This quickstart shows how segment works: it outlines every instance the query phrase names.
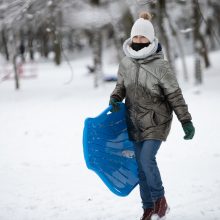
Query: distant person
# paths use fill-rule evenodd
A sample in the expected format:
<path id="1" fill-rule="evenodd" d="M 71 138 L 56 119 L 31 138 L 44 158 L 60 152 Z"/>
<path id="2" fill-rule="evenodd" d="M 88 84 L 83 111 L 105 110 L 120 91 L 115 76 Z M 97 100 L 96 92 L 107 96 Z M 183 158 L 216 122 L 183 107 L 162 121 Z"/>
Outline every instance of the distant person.
<path id="1" fill-rule="evenodd" d="M 23 62 L 25 62 L 25 55 L 24 57 L 25 53 L 25 46 L 23 40 L 19 46 L 19 52 L 21 56 Z"/>
<path id="2" fill-rule="evenodd" d="M 125 97 L 125 104 L 127 109 L 126 114 L 126 119 L 129 137 L 130 140 L 134 141 L 135 147 L 135 154 L 138 166 L 138 174 L 139 178 L 140 194 L 144 211 L 143 215 L 141 219 L 144 220 L 159 219 L 164 218 L 169 209 L 165 196 L 165 192 L 156 160 L 156 154 L 162 142 L 166 140 L 171 128 L 171 124 L 174 111 L 182 125 L 185 134 L 184 139 L 188 140 L 193 138 L 195 131 L 190 113 L 183 97 L 181 89 L 174 74 L 171 69 L 168 61 L 164 60 L 162 49 L 155 35 L 154 27 L 150 21 L 151 15 L 146 12 L 142 12 L 139 19 L 136 20 L 131 30 L 130 38 L 125 41 L 123 45 L 123 49 L 126 56 L 121 61 L 119 65 L 117 83 L 115 88 L 111 95 L 109 104 L 113 106 L 112 111 L 115 112 L 119 110 L 119 106 L 117 102 L 121 102 Z"/>

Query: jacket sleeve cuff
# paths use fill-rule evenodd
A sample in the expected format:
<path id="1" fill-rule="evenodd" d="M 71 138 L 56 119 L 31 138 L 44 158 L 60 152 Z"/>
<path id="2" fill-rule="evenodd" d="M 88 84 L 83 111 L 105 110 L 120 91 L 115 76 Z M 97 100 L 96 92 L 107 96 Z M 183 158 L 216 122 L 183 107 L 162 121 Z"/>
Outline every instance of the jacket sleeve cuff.
<path id="1" fill-rule="evenodd" d="M 189 122 L 191 122 L 191 120 L 182 120 L 181 123 L 183 125 Z"/>
<path id="2" fill-rule="evenodd" d="M 113 94 L 115 95 L 113 95 L 109 98 L 113 98 L 117 100 L 115 101 L 121 102 L 121 100 L 120 96 Z"/>

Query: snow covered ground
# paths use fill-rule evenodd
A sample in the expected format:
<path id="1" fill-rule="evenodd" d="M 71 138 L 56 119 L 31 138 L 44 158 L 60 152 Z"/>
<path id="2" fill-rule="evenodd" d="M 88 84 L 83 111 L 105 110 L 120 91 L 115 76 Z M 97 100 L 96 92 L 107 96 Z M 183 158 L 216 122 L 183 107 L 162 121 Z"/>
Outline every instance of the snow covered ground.
<path id="1" fill-rule="evenodd" d="M 85 66 L 91 62 L 88 58 L 81 58 L 71 63 L 74 69 L 73 81 L 69 84 L 64 83 L 69 80 L 70 70 L 66 63 L 57 68 L 52 63 L 40 63 L 36 65 L 38 77 L 31 79 L 22 79 L 21 84 L 21 90 L 16 92 L 12 80 L 5 81 L 0 84 L 0 220 L 126 220 L 138 220 L 142 214 L 141 204 L 138 187 L 127 197 L 118 197 L 111 193 L 94 172 L 87 169 L 84 160 L 82 148 L 82 134 L 85 118 L 95 116 L 107 107 L 110 94 L 116 83 L 111 83 L 103 85 L 97 89 L 93 89 L 93 77 L 87 75 Z M 167 199 L 172 210 L 166 220 L 220 220 L 220 145 L 219 141 L 220 129 L 220 65 L 219 60 L 220 52 L 211 53 L 211 61 L 214 66 L 204 72 L 204 86 L 195 89 L 192 79 L 188 85 L 179 80 L 196 128 L 195 138 L 191 141 L 184 141 L 182 127 L 175 116 L 170 135 L 167 141 L 163 143 L 158 154 L 158 162 L 166 191 Z M 118 66 L 107 64 L 104 72 L 116 72 Z M 193 65 L 190 56 L 187 61 L 189 72 L 193 72 Z M 179 76 L 181 76 L 181 67 L 178 62 Z"/>

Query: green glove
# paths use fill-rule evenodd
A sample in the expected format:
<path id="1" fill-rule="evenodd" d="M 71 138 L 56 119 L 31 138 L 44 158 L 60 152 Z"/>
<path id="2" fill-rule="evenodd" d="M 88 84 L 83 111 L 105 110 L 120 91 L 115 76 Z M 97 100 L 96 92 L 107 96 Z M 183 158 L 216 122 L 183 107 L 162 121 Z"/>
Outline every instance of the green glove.
<path id="1" fill-rule="evenodd" d="M 120 109 L 120 107 L 117 99 L 113 98 L 110 98 L 109 105 L 112 105 L 112 109 L 109 111 L 114 112 L 118 112 Z"/>
<path id="2" fill-rule="evenodd" d="M 184 139 L 187 140 L 188 140 L 192 139 L 195 133 L 195 129 L 192 122 L 190 121 L 183 123 L 182 126 L 185 133 Z"/>

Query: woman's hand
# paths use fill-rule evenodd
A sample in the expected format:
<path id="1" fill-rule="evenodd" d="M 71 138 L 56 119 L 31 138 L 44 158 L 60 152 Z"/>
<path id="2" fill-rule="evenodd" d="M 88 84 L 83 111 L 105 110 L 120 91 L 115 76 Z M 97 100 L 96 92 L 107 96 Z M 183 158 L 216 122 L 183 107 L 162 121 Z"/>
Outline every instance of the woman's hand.
<path id="1" fill-rule="evenodd" d="M 187 121 L 189 122 L 182 123 L 182 126 L 185 133 L 184 139 L 187 140 L 188 140 L 192 139 L 195 133 L 195 127 L 194 127 L 192 122 L 191 121 Z"/>
<path id="2" fill-rule="evenodd" d="M 117 99 L 113 98 L 110 98 L 109 105 L 112 105 L 112 109 L 109 111 L 114 112 L 118 112 L 120 109 L 120 107 Z"/>

